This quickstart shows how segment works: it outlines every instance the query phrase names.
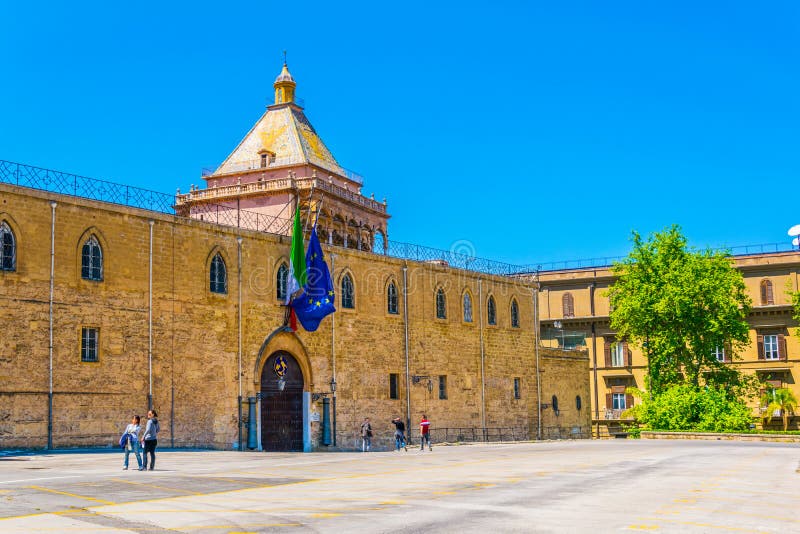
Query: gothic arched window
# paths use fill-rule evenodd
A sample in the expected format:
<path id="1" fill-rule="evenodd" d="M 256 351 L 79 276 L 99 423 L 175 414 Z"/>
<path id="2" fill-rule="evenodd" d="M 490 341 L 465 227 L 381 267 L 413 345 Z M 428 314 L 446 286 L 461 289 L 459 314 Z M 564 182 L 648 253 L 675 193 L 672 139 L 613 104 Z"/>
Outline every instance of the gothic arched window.
<path id="1" fill-rule="evenodd" d="M 446 319 L 446 303 L 444 290 L 441 288 L 439 288 L 436 293 L 436 317 L 439 319 Z"/>
<path id="2" fill-rule="evenodd" d="M 510 312 L 511 316 L 511 326 L 514 328 L 519 328 L 520 325 L 519 320 L 519 311 L 517 301 L 514 299 L 512 299 L 511 304 L 511 308 Z"/>
<path id="3" fill-rule="evenodd" d="M 342 277 L 341 286 L 341 303 L 343 308 L 354 309 L 354 287 L 352 279 L 348 272 Z"/>
<path id="4" fill-rule="evenodd" d="M 212 260 L 210 271 L 210 291 L 214 293 L 223 294 L 227 294 L 227 269 L 224 260 L 218 252 Z"/>
<path id="5" fill-rule="evenodd" d="M 396 285 L 392 280 L 387 287 L 387 312 L 390 314 L 398 314 L 398 295 Z"/>
<path id="6" fill-rule="evenodd" d="M 287 265 L 283 262 L 279 267 L 277 272 L 276 279 L 276 295 L 277 299 L 284 300 L 287 298 L 287 294 L 288 278 L 289 271 Z"/>
<path id="7" fill-rule="evenodd" d="M 473 321 L 472 302 L 471 297 L 469 293 L 465 293 L 463 297 L 463 321 L 470 323 Z"/>
<path id="8" fill-rule="evenodd" d="M 489 325 L 495 325 L 497 324 L 495 300 L 494 300 L 493 296 L 489 296 L 487 304 L 487 321 Z"/>
<path id="9" fill-rule="evenodd" d="M 103 281 L 103 261 L 102 250 L 96 237 L 93 235 L 87 239 L 82 248 L 81 277 L 86 280 L 99 281 Z"/>
<path id="10" fill-rule="evenodd" d="M 14 235 L 11 229 L 4 220 L 0 225 L 0 270 L 7 271 L 16 271 L 16 244 Z"/>

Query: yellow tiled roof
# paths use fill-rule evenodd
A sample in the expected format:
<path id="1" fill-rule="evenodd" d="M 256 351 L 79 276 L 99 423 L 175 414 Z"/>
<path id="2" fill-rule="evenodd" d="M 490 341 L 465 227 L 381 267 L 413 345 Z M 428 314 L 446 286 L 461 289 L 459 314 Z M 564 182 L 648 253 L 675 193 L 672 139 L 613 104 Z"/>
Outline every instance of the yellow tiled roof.
<path id="1" fill-rule="evenodd" d="M 234 150 L 216 170 L 214 174 L 223 174 L 258 167 L 254 162 L 260 161 L 260 156 L 265 150 L 275 154 L 275 162 L 269 166 L 306 164 L 313 164 L 341 176 L 344 171 L 314 129 L 301 109 L 291 104 L 268 109 Z"/>

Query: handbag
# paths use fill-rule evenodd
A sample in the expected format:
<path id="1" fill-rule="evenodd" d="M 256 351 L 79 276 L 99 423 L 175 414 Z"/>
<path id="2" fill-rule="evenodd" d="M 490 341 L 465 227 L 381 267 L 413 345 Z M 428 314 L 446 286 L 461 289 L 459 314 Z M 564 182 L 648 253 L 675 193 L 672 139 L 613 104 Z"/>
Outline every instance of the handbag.
<path id="1" fill-rule="evenodd" d="M 120 448 L 124 449 L 129 439 L 130 435 L 126 432 L 127 433 L 123 433 L 119 440 L 119 444 Z"/>

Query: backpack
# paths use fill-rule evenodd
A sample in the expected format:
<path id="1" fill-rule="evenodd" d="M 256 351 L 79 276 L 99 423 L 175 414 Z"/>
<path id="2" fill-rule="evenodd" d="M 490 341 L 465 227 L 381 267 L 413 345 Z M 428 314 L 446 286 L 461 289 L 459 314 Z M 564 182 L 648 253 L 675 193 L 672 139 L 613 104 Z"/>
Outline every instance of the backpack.
<path id="1" fill-rule="evenodd" d="M 130 437 L 130 435 L 126 432 L 127 433 L 123 433 L 119 440 L 119 446 L 123 449 L 125 448 Z"/>

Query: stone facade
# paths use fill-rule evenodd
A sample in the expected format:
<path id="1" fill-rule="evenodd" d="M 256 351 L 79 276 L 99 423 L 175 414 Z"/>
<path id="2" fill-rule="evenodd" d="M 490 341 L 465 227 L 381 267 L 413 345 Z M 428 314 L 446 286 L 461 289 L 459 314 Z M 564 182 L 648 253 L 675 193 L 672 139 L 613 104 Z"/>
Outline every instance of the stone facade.
<path id="1" fill-rule="evenodd" d="M 413 428 L 423 412 L 433 422 L 433 432 L 446 428 L 519 428 L 536 438 L 539 414 L 532 284 L 518 279 L 464 271 L 433 263 L 415 262 L 327 244 L 324 249 L 338 290 L 346 272 L 355 285 L 355 308 L 345 310 L 336 296 L 338 311 L 324 320 L 316 333 L 286 331 L 283 304 L 277 296 L 277 270 L 289 261 L 290 237 L 0 184 L 0 218 L 13 230 L 16 247 L 16 268 L 0 272 L 0 325 L 0 448 L 54 446 L 107 446 L 114 443 L 132 414 L 146 412 L 150 398 L 162 421 L 161 443 L 165 446 L 231 448 L 239 441 L 239 397 L 255 396 L 272 374 L 263 371 L 265 359 L 279 351 L 290 353 L 302 369 L 304 450 L 320 446 L 320 426 L 313 415 L 322 411 L 321 395 L 332 399 L 331 378 L 336 380 L 335 440 L 339 448 L 357 445 L 359 423 L 367 416 L 372 419 L 377 447 L 390 444 L 392 416 L 409 417 Z M 552 394 L 562 399 L 558 417 L 549 408 L 542 409 L 542 426 L 554 435 L 574 436 L 574 428 L 589 426 L 589 409 L 575 410 L 575 396 L 588 399 L 588 358 L 582 353 L 540 349 L 542 402 L 550 403 Z M 86 280 L 81 274 L 82 246 L 93 235 L 102 249 L 102 281 Z M 210 291 L 210 264 L 218 252 L 227 267 L 227 294 Z M 82 361 L 82 333 L 87 327 L 98 331 L 98 362 Z M 399 290 L 398 314 L 387 312 L 387 286 L 392 281 Z M 442 288 L 446 299 L 446 319 L 437 318 L 435 293 Z M 465 323 L 462 302 L 467 291 L 473 304 L 473 321 Z M 486 324 L 488 298 L 496 303 L 497 325 Z M 397 398 L 390 398 L 390 373 L 398 376 Z M 512 300 L 518 308 L 519 327 L 511 325 Z M 48 412 L 52 376 L 52 417 Z M 446 385 L 440 399 L 440 377 Z M 50 336 L 52 316 L 52 367 Z"/>

